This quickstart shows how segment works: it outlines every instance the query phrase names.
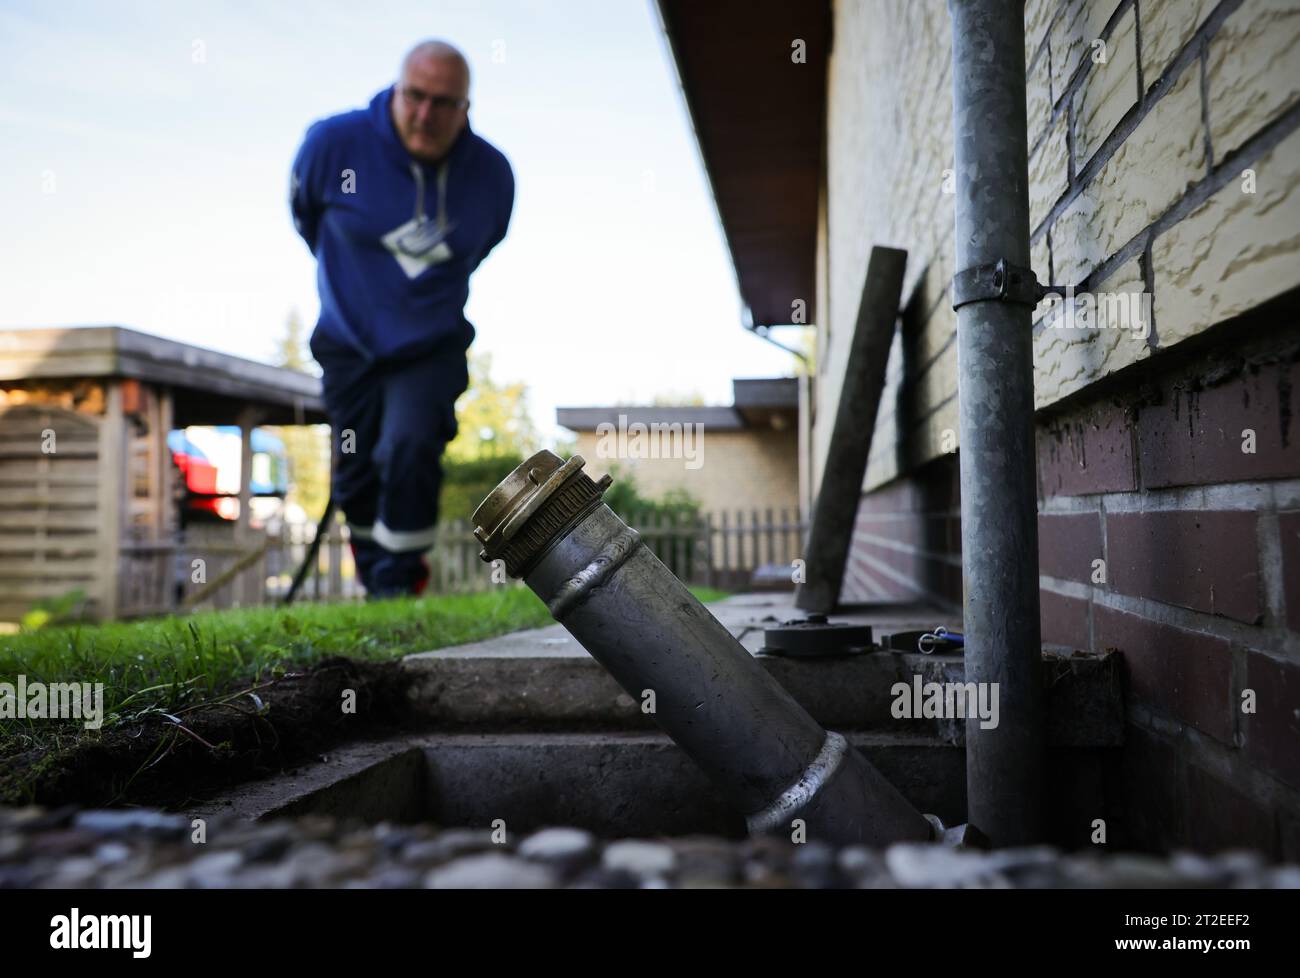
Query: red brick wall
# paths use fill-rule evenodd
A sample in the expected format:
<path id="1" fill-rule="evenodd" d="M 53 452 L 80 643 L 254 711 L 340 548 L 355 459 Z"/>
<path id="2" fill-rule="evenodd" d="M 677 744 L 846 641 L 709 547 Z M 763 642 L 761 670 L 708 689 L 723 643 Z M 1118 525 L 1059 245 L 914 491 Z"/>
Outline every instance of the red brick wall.
<path id="1" fill-rule="evenodd" d="M 955 456 L 948 456 L 929 465 L 914 478 L 899 479 L 864 497 L 859 506 L 841 600 L 849 603 L 888 601 L 926 600 L 940 607 L 960 608 L 962 596 L 960 522 L 958 474 Z"/>
<path id="2" fill-rule="evenodd" d="M 1114 760 L 1106 809 L 1120 818 L 1110 842 L 1152 849 L 1254 847 L 1293 860 L 1300 859 L 1300 362 L 1300 318 L 1275 304 L 1250 323 L 1238 321 L 1217 328 L 1196 348 L 1137 365 L 1038 422 L 1040 568 L 1043 640 L 1084 649 L 1123 651 L 1128 677 L 1128 739 Z M 862 498 L 843 601 L 921 598 L 959 605 L 961 592 L 959 502 L 956 459 L 950 454 Z M 1243 711 L 1243 693 L 1254 691 L 1255 713 Z"/>

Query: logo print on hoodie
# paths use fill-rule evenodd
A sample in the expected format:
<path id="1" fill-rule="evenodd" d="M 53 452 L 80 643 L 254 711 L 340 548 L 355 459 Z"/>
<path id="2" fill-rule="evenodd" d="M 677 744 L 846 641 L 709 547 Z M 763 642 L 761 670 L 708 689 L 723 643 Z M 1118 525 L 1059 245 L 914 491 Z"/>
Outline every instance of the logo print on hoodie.
<path id="1" fill-rule="evenodd" d="M 416 204 L 413 218 L 385 234 L 381 239 L 408 278 L 413 279 L 434 266 L 445 262 L 454 256 L 446 239 L 456 225 L 447 219 L 445 202 L 448 162 L 444 161 L 439 168 L 437 176 L 438 202 L 437 218 L 431 222 L 424 213 L 425 179 L 423 169 L 413 160 L 410 165 L 416 186 Z"/>

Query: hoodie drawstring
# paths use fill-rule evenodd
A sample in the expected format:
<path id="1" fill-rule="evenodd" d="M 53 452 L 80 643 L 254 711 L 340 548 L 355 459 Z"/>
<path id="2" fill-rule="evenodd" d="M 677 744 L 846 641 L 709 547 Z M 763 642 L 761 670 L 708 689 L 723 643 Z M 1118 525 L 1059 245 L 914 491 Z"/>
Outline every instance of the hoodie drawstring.
<path id="1" fill-rule="evenodd" d="M 441 232 L 445 231 L 448 222 L 446 211 L 446 189 L 449 167 L 449 161 L 445 160 L 439 166 L 437 176 L 437 186 L 438 198 L 436 222 L 437 229 Z M 411 161 L 410 166 L 415 179 L 417 190 L 415 216 L 417 223 L 423 224 L 427 219 L 424 208 L 425 183 L 423 170 L 417 162 Z"/>

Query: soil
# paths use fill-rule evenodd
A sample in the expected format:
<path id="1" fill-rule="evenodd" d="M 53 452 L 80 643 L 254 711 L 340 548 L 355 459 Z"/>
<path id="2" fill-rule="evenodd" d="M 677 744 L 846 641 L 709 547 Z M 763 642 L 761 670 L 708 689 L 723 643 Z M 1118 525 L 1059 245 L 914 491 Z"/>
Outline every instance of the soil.
<path id="1" fill-rule="evenodd" d="M 396 732 L 410 726 L 407 692 L 409 681 L 399 662 L 373 663 L 332 656 L 303 673 L 291 674 L 257 690 L 263 708 L 260 714 L 251 696 L 238 697 L 231 705 L 212 705 L 189 711 L 181 717 L 187 734 L 161 716 L 127 728 L 117 728 L 53 751 L 35 750 L 0 758 L 0 804 L 78 805 L 88 807 L 134 805 L 178 809 L 192 801 L 203 800 L 235 784 L 322 760 L 325 751 L 347 741 Z M 344 712 L 344 693 L 355 690 L 355 712 Z"/>

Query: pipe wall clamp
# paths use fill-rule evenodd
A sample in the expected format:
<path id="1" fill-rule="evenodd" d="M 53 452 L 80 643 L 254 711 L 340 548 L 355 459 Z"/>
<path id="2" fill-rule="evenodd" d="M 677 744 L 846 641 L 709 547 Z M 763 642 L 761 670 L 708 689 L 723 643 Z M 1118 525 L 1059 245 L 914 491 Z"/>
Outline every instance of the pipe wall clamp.
<path id="1" fill-rule="evenodd" d="M 952 308 L 955 310 L 966 304 L 981 301 L 999 301 L 1036 306 L 1047 293 L 1053 291 L 1064 293 L 1060 287 L 1040 284 L 1032 269 L 1000 259 L 996 262 L 972 266 L 957 273 L 952 280 Z"/>

